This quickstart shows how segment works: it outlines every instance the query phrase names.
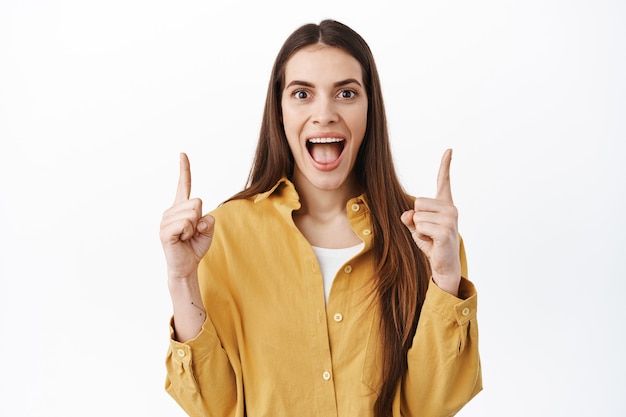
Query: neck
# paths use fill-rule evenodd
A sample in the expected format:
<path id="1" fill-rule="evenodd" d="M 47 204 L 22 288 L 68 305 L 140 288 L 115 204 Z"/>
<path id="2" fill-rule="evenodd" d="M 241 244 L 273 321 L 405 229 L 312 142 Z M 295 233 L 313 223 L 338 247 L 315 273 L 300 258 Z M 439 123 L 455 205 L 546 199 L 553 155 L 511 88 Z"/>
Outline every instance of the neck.
<path id="1" fill-rule="evenodd" d="M 295 173 L 293 181 L 300 197 L 301 209 L 295 214 L 312 216 L 320 219 L 339 214 L 345 214 L 345 207 L 348 200 L 356 196 L 360 193 L 354 182 L 350 179 L 344 182 L 340 187 L 332 189 L 322 189 L 317 187 L 302 176 Z"/>
<path id="2" fill-rule="evenodd" d="M 351 227 L 345 208 L 348 200 L 358 195 L 359 193 L 354 181 L 348 179 L 336 188 L 319 188 L 310 182 L 296 170 L 293 180 L 300 196 L 301 208 L 293 213 L 293 217 L 295 224 L 311 245 L 326 248 L 346 248 L 358 244 L 360 240 Z"/>

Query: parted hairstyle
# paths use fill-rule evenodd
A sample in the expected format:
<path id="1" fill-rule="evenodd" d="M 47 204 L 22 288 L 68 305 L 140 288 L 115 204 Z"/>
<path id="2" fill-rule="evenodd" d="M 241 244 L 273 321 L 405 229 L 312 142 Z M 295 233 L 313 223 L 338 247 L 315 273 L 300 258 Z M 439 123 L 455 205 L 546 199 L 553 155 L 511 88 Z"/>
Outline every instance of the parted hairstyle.
<path id="1" fill-rule="evenodd" d="M 293 178 L 294 160 L 287 141 L 282 122 L 281 96 L 285 86 L 285 65 L 294 53 L 307 46 L 319 44 L 340 48 L 355 58 L 361 64 L 368 101 L 367 129 L 354 166 L 354 176 L 365 196 L 371 215 L 373 231 L 373 249 L 376 268 L 373 276 L 375 292 L 381 313 L 380 338 L 382 349 L 382 385 L 375 404 L 375 417 L 386 417 L 392 414 L 392 402 L 399 384 L 407 369 L 407 353 L 412 343 L 430 277 L 430 266 L 427 258 L 416 245 L 407 229 L 400 220 L 401 213 L 413 207 L 413 200 L 404 190 L 397 177 L 391 153 L 385 111 L 379 77 L 371 50 L 363 38 L 348 26 L 334 20 L 324 20 L 319 25 L 307 24 L 300 27 L 288 37 L 277 55 L 270 78 L 257 148 L 252 166 L 245 189 L 230 199 L 248 198 L 271 189 L 282 177 Z"/>

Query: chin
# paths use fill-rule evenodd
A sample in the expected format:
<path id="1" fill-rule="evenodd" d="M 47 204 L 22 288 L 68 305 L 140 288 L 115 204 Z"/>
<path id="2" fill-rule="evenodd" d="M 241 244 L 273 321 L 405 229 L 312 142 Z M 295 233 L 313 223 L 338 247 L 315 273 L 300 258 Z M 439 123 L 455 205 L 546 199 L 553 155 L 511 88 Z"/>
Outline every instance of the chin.
<path id="1" fill-rule="evenodd" d="M 340 189 L 347 185 L 348 181 L 348 176 L 340 173 L 316 173 L 315 175 L 307 176 L 307 181 L 316 188 L 323 190 L 329 191 L 336 190 Z"/>

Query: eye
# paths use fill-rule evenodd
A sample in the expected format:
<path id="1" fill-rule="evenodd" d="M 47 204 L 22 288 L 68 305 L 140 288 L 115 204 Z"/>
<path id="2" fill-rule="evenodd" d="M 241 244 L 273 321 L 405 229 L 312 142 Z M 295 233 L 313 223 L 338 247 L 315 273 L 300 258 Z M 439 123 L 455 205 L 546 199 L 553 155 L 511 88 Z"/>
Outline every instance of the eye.
<path id="1" fill-rule="evenodd" d="M 338 98 L 347 99 L 351 99 L 356 97 L 357 93 L 353 90 L 341 90 L 338 95 L 340 97 Z"/>
<path id="2" fill-rule="evenodd" d="M 310 98 L 310 93 L 305 90 L 296 90 L 296 91 L 292 93 L 292 95 L 295 99 L 300 100 L 305 100 L 309 98 Z"/>

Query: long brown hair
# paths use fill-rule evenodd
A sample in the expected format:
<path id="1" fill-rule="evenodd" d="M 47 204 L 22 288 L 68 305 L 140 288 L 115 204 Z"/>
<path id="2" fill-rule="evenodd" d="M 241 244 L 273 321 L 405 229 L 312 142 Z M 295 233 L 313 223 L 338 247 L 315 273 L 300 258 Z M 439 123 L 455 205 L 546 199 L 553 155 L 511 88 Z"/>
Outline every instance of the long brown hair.
<path id="1" fill-rule="evenodd" d="M 324 20 L 319 25 L 311 24 L 304 25 L 290 35 L 277 55 L 271 74 L 257 149 L 246 188 L 230 199 L 247 198 L 270 189 L 282 176 L 292 177 L 294 164 L 282 123 L 281 96 L 284 86 L 285 65 L 291 56 L 301 48 L 318 43 L 339 48 L 347 52 L 360 62 L 368 98 L 367 128 L 354 168 L 357 180 L 366 197 L 370 209 L 373 226 L 373 251 L 376 262 L 375 287 L 381 312 L 381 336 L 383 369 L 381 390 L 375 405 L 375 417 L 385 417 L 391 415 L 393 398 L 399 383 L 407 368 L 407 353 L 412 343 L 428 284 L 430 273 L 428 260 L 415 244 L 406 228 L 400 221 L 401 212 L 412 208 L 413 202 L 401 185 L 396 175 L 389 142 L 386 118 L 379 77 L 370 48 L 361 36 L 345 25 L 331 20 Z"/>

